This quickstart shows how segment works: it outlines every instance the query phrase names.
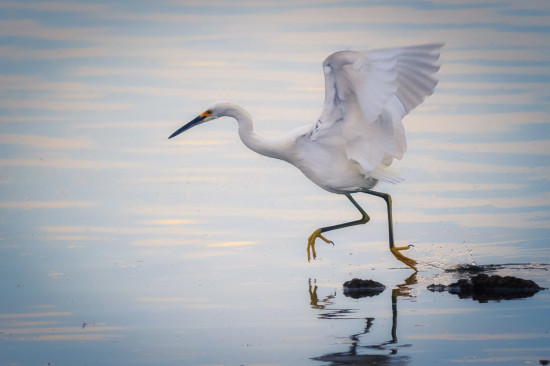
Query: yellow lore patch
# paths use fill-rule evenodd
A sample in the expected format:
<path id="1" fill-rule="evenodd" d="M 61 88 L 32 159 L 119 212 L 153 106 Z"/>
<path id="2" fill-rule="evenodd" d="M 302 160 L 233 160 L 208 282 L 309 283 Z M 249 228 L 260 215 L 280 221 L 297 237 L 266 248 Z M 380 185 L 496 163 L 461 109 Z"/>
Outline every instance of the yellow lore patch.
<path id="1" fill-rule="evenodd" d="M 212 110 L 208 110 L 200 114 L 200 117 L 204 118 L 209 117 L 212 115 Z"/>

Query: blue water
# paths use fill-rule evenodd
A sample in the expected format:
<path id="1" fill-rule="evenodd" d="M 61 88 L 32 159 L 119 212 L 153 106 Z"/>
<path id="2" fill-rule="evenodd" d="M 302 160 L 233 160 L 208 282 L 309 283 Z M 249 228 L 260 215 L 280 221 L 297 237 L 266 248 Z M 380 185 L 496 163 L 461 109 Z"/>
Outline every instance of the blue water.
<path id="1" fill-rule="evenodd" d="M 544 2 L 499 0 L 484 4 L 411 1 L 253 3 L 245 1 L 203 3 L 184 0 L 159 2 L 0 2 L 0 365 L 248 365 L 457 364 L 536 365 L 550 359 L 548 289 L 523 299 L 482 302 L 425 289 L 432 283 L 450 284 L 460 276 L 443 271 L 459 264 L 497 265 L 492 274 L 511 274 L 550 287 L 548 272 L 550 260 L 550 131 L 549 127 L 550 71 L 550 7 Z M 397 245 L 415 245 L 406 254 L 420 262 L 417 277 L 388 251 L 385 203 L 377 197 L 354 195 L 372 219 L 368 224 L 326 233 L 336 246 L 317 243 L 318 260 L 307 263 L 306 239 L 317 228 L 357 219 L 358 213 L 347 199 L 321 190 L 290 165 L 254 154 L 240 143 L 235 122 L 228 118 L 202 125 L 171 140 L 166 138 L 214 100 L 229 99 L 251 111 L 259 135 L 274 136 L 317 119 L 324 102 L 322 60 L 334 51 L 444 42 L 436 92 L 404 119 L 408 148 L 403 160 L 394 162 L 405 180 L 397 185 L 381 184 L 376 188 L 392 195 Z M 355 277 L 380 281 L 387 289 L 378 296 L 356 299 L 343 296 L 342 283 Z"/>
<path id="2" fill-rule="evenodd" d="M 88 258 L 57 259 L 43 255 L 38 262 L 56 263 L 63 273 L 48 272 L 45 278 L 11 276 L 3 282 L 2 293 L 6 294 L 0 320 L 3 364 L 91 365 L 178 364 L 211 365 L 216 364 L 333 365 L 386 363 L 420 365 L 435 362 L 443 364 L 459 362 L 490 363 L 501 365 L 536 364 L 550 356 L 547 314 L 550 297 L 548 290 L 523 299 L 480 302 L 445 293 L 430 292 L 426 288 L 427 284 L 455 282 L 459 275 L 438 270 L 426 270 L 414 275 L 409 269 L 362 269 L 329 263 L 319 266 L 294 266 L 257 254 L 253 263 L 246 264 L 244 258 L 219 262 L 217 267 L 194 264 L 178 258 L 162 261 L 146 259 L 107 260 L 108 255 L 97 254 Z M 355 299 L 343 295 L 342 280 L 357 276 L 376 279 L 388 288 L 378 296 Z M 542 286 L 549 287 L 548 264 L 513 264 L 500 266 L 494 273 L 532 279 Z M 13 257 L 17 259 L 3 270 L 9 273 L 33 256 Z"/>

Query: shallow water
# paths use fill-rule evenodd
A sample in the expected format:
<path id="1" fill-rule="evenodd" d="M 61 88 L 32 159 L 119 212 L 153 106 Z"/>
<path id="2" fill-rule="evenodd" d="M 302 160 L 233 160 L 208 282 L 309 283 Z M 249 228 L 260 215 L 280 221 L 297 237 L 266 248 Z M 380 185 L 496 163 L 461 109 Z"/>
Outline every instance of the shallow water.
<path id="1" fill-rule="evenodd" d="M 24 365 L 46 364 L 117 365 L 154 364 L 177 365 L 185 364 L 204 365 L 303 365 L 408 364 L 452 363 L 535 364 L 550 357 L 548 312 L 550 292 L 546 289 L 526 299 L 479 302 L 446 293 L 433 293 L 425 288 L 432 283 L 449 283 L 467 275 L 439 270 L 423 270 L 416 274 L 405 268 L 385 269 L 389 262 L 366 269 L 341 264 L 315 263 L 298 265 L 277 259 L 275 252 L 265 256 L 260 251 L 218 262 L 216 266 L 174 257 L 161 261 L 144 257 L 110 260 L 108 254 L 95 252 L 92 248 L 81 248 L 79 254 L 61 260 L 56 252 L 11 257 L 11 263 L 3 267 L 6 276 L 2 282 L 4 298 L 0 320 L 1 337 L 0 348 L 4 364 Z M 542 287 L 550 287 L 547 263 L 489 265 L 489 274 L 511 275 L 536 281 Z M 355 299 L 343 295 L 342 282 L 353 277 L 372 278 L 386 285 L 386 290 L 378 296 Z M 29 265 L 28 260 L 35 266 L 55 267 L 63 270 L 47 272 L 47 276 L 16 276 L 14 268 Z"/>
<path id="2" fill-rule="evenodd" d="M 481 302 L 426 290 L 431 283 L 451 284 L 465 274 L 444 271 L 460 264 L 485 266 L 491 274 L 512 274 L 550 288 L 548 271 L 550 260 L 550 9 L 547 1 L 496 0 L 485 2 L 418 1 L 354 2 L 324 1 L 253 2 L 244 0 L 203 2 L 189 1 L 132 1 L 0 2 L 0 365 L 246 365 L 457 364 L 536 365 L 550 359 L 549 289 L 524 299 Z M 372 219 L 367 225 L 327 233 L 336 246 L 317 243 L 317 261 L 306 262 L 306 239 L 317 228 L 357 219 L 358 213 L 345 198 L 323 191 L 286 163 L 258 156 L 241 145 L 235 122 L 227 118 L 197 127 L 169 141 L 167 136 L 200 113 L 214 99 L 237 101 L 253 115 L 259 135 L 275 136 L 317 119 L 324 101 L 322 60 L 334 51 L 408 45 L 444 41 L 436 92 L 404 120 L 409 148 L 403 160 L 393 164 L 406 180 L 397 185 L 380 185 L 376 188 L 392 195 L 397 245 L 414 244 L 407 254 L 421 263 L 416 277 L 388 252 L 385 203 L 376 197 L 354 195 Z M 355 299 L 344 296 L 341 284 L 355 277 L 383 282 L 387 289 L 377 296 Z"/>

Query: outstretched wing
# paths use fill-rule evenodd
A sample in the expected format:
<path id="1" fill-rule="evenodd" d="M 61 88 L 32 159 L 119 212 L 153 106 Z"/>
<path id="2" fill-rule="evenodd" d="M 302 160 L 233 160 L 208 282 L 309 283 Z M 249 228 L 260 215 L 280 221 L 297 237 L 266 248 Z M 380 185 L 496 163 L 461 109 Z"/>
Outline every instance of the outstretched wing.
<path id="1" fill-rule="evenodd" d="M 310 139 L 323 143 L 345 146 L 348 159 L 359 163 L 367 175 L 371 175 L 380 164 L 388 166 L 393 158 L 401 159 L 406 149 L 405 132 L 401 121 L 404 116 L 421 103 L 428 96 L 432 94 L 438 81 L 434 76 L 440 67 L 437 63 L 442 43 L 376 50 L 366 52 L 344 51 L 337 52 L 327 57 L 323 64 L 325 76 L 325 97 L 324 108 L 319 119 L 312 127 Z"/>

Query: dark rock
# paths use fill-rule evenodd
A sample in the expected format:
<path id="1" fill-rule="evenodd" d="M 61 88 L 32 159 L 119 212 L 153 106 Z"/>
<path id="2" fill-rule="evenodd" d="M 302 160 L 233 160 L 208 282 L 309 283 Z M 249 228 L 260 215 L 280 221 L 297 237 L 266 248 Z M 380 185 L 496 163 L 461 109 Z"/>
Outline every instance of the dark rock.
<path id="1" fill-rule="evenodd" d="M 386 287 L 382 284 L 376 281 L 370 280 L 365 280 L 354 278 L 353 280 L 347 281 L 343 284 L 344 290 L 344 295 L 348 297 L 356 298 L 369 297 L 375 296 L 379 294 L 384 291 Z"/>
<path id="2" fill-rule="evenodd" d="M 432 284 L 428 286 L 428 290 L 435 292 L 447 291 L 450 293 L 458 295 L 461 298 L 471 298 L 480 302 L 486 302 L 490 300 L 496 301 L 510 299 L 524 298 L 532 296 L 543 288 L 537 285 L 535 282 L 511 276 L 506 276 L 479 274 L 469 279 L 461 279 L 456 282 L 449 285 L 450 286 Z"/>

